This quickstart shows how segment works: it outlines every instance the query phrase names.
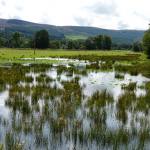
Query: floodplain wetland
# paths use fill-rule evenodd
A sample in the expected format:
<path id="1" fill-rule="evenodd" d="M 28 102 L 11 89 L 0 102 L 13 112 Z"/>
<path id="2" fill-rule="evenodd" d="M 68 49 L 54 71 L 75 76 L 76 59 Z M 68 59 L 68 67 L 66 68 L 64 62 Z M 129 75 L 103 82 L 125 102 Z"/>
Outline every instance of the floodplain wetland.
<path id="1" fill-rule="evenodd" d="M 150 66 L 146 61 L 134 63 L 135 60 L 126 63 L 127 60 L 118 60 L 107 58 L 98 61 L 98 57 L 87 59 L 83 55 L 83 60 L 72 62 L 70 61 L 58 63 L 13 63 L 1 64 L 0 71 L 0 149 L 13 150 L 35 149 L 39 150 L 44 149 L 64 150 L 68 149 L 85 150 L 89 149 L 96 150 L 115 150 L 119 149 L 126 150 L 148 150 L 150 146 L 150 122 L 149 118 L 150 112 L 150 72 L 148 69 Z M 75 57 L 70 59 L 76 59 Z"/>

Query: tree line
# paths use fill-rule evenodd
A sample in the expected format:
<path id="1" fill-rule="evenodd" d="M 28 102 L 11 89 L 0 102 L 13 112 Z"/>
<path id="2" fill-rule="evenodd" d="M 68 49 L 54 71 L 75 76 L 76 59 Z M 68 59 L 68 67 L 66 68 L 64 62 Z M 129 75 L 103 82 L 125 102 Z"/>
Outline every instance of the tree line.
<path id="1" fill-rule="evenodd" d="M 38 48 L 42 49 L 46 48 L 59 49 L 68 49 L 83 50 L 87 49 L 88 50 L 111 50 L 109 49 L 118 50 L 128 50 L 132 49 L 132 45 L 130 44 L 118 44 L 112 43 L 112 41 L 111 37 L 104 35 L 99 35 L 95 37 L 89 37 L 88 39 L 84 40 L 83 39 L 73 40 L 68 39 L 56 40 L 49 38 L 48 34 L 49 33 L 44 30 L 42 30 L 37 32 L 33 38 L 25 38 L 23 34 L 16 32 L 9 36 L 11 38 L 6 39 L 2 38 L 4 36 L 0 36 L 0 47 L 17 48 Z M 41 47 L 41 44 L 39 43 L 46 43 L 46 45 Z"/>
<path id="2" fill-rule="evenodd" d="M 56 40 L 50 39 L 49 36 L 48 32 L 45 30 L 41 30 L 36 32 L 34 37 L 32 38 L 28 38 L 24 37 L 24 35 L 18 32 L 13 33 L 10 37 L 12 38 L 6 39 L 2 38 L 2 36 L 0 36 L 0 47 L 17 48 L 31 48 L 44 49 L 48 48 L 59 49 L 78 49 L 97 50 L 110 50 L 112 47 L 112 41 L 111 37 L 104 35 L 99 35 L 95 37 L 89 37 L 88 39 L 84 40 L 68 40 L 70 39 Z"/>
<path id="3" fill-rule="evenodd" d="M 84 40 L 68 40 L 70 39 L 56 40 L 50 39 L 49 36 L 48 32 L 45 30 L 41 30 L 36 32 L 33 38 L 28 38 L 26 37 L 22 34 L 18 32 L 12 33 L 12 34 L 9 39 L 5 38 L 1 33 L 0 36 L 0 47 L 17 48 L 30 48 L 45 49 L 49 48 L 56 49 L 63 49 L 86 50 L 104 50 L 119 49 L 117 50 L 126 49 L 131 49 L 136 52 L 145 51 L 149 58 L 150 58 L 150 29 L 146 31 L 143 38 L 143 41 L 138 41 L 133 43 L 132 45 L 128 44 L 120 44 L 120 45 L 112 43 L 112 40 L 110 36 L 104 35 L 100 35 L 93 37 L 89 37 L 88 39 Z"/>

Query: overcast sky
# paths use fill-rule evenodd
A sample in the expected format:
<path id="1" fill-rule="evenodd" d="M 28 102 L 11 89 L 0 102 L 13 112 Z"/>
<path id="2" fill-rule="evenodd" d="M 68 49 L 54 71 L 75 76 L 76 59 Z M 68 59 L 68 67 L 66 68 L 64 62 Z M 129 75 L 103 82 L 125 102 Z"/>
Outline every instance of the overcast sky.
<path id="1" fill-rule="evenodd" d="M 113 29 L 147 29 L 150 22 L 150 0 L 0 0 L 0 18 L 13 19 L 20 19 L 34 22 L 41 23 L 56 25 L 70 25 L 89 26 L 93 26 L 102 28 Z"/>

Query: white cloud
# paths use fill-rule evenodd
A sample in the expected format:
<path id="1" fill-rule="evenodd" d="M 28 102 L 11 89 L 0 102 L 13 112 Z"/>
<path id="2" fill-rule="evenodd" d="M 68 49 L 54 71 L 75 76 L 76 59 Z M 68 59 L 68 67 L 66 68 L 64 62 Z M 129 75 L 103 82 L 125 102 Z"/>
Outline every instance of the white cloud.
<path id="1" fill-rule="evenodd" d="M 21 18 L 21 19 L 39 23 L 44 23 L 58 25 L 75 25 L 94 26 L 102 28 L 117 29 L 121 29 L 125 28 L 132 29 L 147 29 L 150 18 L 149 13 L 150 15 L 150 8 L 149 10 L 150 1 L 146 0 L 0 0 L 0 18 Z"/>

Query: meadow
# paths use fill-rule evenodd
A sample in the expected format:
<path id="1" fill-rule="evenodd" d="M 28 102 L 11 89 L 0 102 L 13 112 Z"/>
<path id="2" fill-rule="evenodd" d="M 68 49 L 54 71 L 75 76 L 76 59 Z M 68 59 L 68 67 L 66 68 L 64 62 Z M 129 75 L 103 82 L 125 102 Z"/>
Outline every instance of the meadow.
<path id="1" fill-rule="evenodd" d="M 112 60 L 128 60 L 132 61 L 133 60 L 137 60 L 146 61 L 146 55 L 142 53 L 135 53 L 131 51 L 121 51 L 117 50 L 113 51 L 97 51 L 93 50 L 93 51 L 82 50 L 76 51 L 78 50 L 54 50 L 50 49 L 46 50 L 35 50 L 35 54 L 34 51 L 34 49 L 9 49 L 1 48 L 0 51 L 0 62 L 10 62 L 14 63 L 23 61 L 20 59 L 25 58 L 43 58 L 52 57 L 56 58 L 60 57 L 61 58 L 71 58 L 84 60 L 97 61 L 101 59 Z"/>

